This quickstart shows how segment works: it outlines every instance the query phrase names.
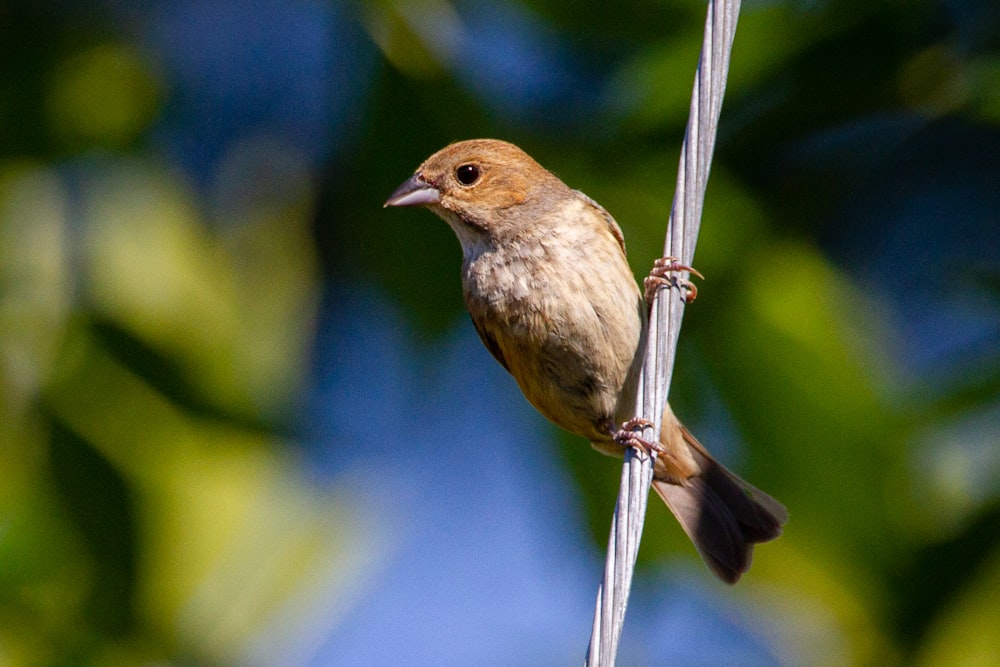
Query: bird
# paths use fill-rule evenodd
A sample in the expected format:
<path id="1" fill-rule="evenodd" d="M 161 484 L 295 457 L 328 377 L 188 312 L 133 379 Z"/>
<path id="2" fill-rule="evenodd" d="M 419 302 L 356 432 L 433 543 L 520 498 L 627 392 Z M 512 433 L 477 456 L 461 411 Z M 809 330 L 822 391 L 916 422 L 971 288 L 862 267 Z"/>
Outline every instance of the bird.
<path id="1" fill-rule="evenodd" d="M 644 351 L 649 299 L 670 272 L 692 269 L 669 258 L 657 262 L 642 292 L 628 264 L 623 232 L 612 216 L 593 199 L 567 185 L 514 144 L 496 139 L 473 139 L 450 144 L 427 158 L 389 197 L 383 207 L 424 207 L 443 219 L 454 231 L 462 250 L 461 279 L 464 301 L 474 326 L 487 350 L 514 378 L 527 400 L 552 423 L 587 440 L 600 452 L 621 457 L 629 444 L 644 443 L 656 453 L 652 486 L 682 526 L 711 572 L 724 582 L 735 583 L 750 567 L 754 544 L 777 539 L 789 517 L 783 505 L 722 466 L 665 405 L 658 442 L 650 443 L 635 435 L 635 387 Z"/>

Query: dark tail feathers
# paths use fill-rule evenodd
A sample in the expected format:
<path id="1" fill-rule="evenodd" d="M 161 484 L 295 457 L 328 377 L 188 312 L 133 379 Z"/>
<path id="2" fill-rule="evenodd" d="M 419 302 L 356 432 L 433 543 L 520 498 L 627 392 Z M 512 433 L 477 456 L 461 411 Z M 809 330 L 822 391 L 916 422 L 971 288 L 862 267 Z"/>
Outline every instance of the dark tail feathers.
<path id="1" fill-rule="evenodd" d="M 753 544 L 774 540 L 782 533 L 782 525 L 788 521 L 787 511 L 778 501 L 744 481 L 717 462 L 685 428 L 684 436 L 700 469 L 700 473 L 679 484 L 656 479 L 652 486 L 665 502 L 714 574 L 727 583 L 734 584 L 751 565 Z"/>

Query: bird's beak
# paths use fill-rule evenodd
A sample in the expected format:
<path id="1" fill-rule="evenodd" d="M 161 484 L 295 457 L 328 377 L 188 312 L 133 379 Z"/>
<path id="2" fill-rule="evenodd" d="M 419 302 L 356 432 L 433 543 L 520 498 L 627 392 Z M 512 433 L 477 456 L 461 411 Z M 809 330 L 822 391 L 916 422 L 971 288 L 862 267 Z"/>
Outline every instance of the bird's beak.
<path id="1" fill-rule="evenodd" d="M 384 207 L 425 206 L 440 203 L 440 191 L 416 174 L 403 183 L 393 192 L 385 203 Z"/>

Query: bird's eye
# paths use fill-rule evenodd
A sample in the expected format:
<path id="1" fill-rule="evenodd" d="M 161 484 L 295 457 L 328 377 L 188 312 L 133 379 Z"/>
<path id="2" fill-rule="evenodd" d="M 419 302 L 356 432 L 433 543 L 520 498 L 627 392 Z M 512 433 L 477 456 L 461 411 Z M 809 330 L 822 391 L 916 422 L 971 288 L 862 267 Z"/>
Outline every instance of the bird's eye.
<path id="1" fill-rule="evenodd" d="M 480 171 L 479 167 L 473 164 L 464 164 L 457 167 L 455 174 L 458 181 L 464 185 L 472 185 L 480 178 Z"/>

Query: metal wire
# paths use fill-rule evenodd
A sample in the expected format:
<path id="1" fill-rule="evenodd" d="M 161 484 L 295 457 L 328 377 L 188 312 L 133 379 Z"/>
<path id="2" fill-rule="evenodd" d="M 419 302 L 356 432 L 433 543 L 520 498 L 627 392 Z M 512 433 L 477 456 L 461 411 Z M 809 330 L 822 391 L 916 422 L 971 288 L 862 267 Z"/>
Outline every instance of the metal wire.
<path id="1" fill-rule="evenodd" d="M 664 248 L 664 256 L 678 257 L 682 263 L 692 265 L 711 162 L 740 6 L 740 0 L 709 0 L 702 50 L 696 73 L 688 123 L 682 147 L 676 188 Z M 625 455 L 620 490 L 610 533 L 604 577 L 598 592 L 591 639 L 585 662 L 588 667 L 611 667 L 615 662 L 642 532 L 654 461 L 647 455 L 630 448 Z M 685 304 L 683 290 L 660 289 L 651 310 L 644 363 L 640 377 L 637 397 L 638 415 L 656 425 L 642 434 L 649 439 L 656 440 L 668 393 Z"/>

